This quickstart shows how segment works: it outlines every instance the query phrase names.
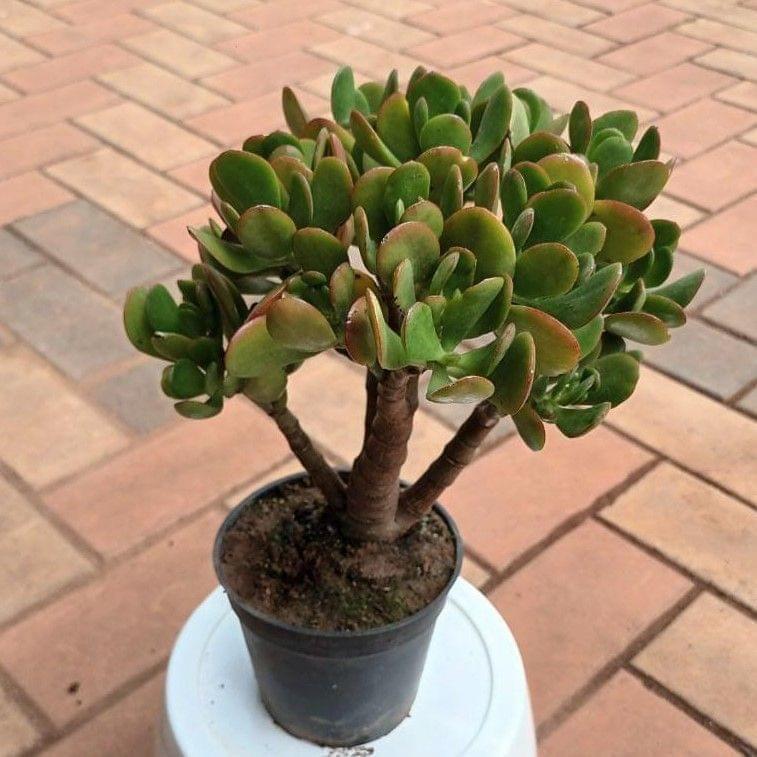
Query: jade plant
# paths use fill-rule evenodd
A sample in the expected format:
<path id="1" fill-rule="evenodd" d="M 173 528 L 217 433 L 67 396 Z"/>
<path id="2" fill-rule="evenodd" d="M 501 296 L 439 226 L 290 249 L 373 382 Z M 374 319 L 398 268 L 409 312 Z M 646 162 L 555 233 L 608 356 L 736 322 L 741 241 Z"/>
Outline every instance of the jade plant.
<path id="1" fill-rule="evenodd" d="M 544 447 L 546 422 L 570 438 L 589 432 L 636 388 L 641 354 L 628 344 L 659 345 L 686 320 L 684 309 L 702 284 L 702 270 L 667 284 L 681 229 L 668 219 L 648 219 L 644 212 L 667 182 L 673 164 L 661 162 L 658 129 L 651 125 L 637 141 L 638 118 L 631 110 L 616 110 L 592 118 L 586 103 L 578 101 L 569 114 L 556 115 L 539 95 L 527 88 L 509 89 L 501 73 L 490 75 L 473 94 L 444 75 L 418 67 L 402 92 L 394 71 L 385 84 L 369 82 L 356 87 L 351 69 L 343 68 L 335 75 L 331 97 L 333 118 L 308 117 L 291 89 L 282 91 L 287 130 L 249 137 L 239 150 L 224 151 L 209 165 L 213 204 L 221 220 L 188 230 L 198 244 L 200 261 L 187 279 L 178 281 L 179 304 L 163 285 L 131 290 L 125 304 L 125 330 L 136 348 L 165 362 L 161 387 L 181 415 L 202 420 L 220 412 L 226 399 L 240 393 L 271 416 L 328 504 L 339 512 L 345 536 L 367 540 L 394 539 L 417 523 L 470 460 L 499 419 L 510 415 L 521 438 L 534 451 Z M 366 368 L 365 438 L 347 481 L 331 468 L 287 406 L 287 377 L 327 349 Z M 428 374 L 426 397 L 433 403 L 470 403 L 473 411 L 422 476 L 405 489 L 399 484 L 423 374 Z"/>

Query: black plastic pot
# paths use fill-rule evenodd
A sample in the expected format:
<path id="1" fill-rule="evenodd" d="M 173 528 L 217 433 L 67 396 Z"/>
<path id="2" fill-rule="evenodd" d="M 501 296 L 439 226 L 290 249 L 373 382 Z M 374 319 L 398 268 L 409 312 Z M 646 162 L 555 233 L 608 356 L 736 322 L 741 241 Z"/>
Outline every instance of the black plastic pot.
<path id="1" fill-rule="evenodd" d="M 420 611 L 398 622 L 365 631 L 323 631 L 293 626 L 260 612 L 240 599 L 225 583 L 220 559 L 224 537 L 243 511 L 256 500 L 274 492 L 284 484 L 302 478 L 304 474 L 294 474 L 260 488 L 229 513 L 217 534 L 213 555 L 215 571 L 241 624 L 263 702 L 275 721 L 293 735 L 320 744 L 332 746 L 352 746 L 376 739 L 394 729 L 408 714 L 416 695 L 435 623 L 451 587 L 461 571 L 463 547 L 457 528 L 448 513 L 437 503 L 434 508 L 447 524 L 456 544 L 456 564 L 450 579 L 438 596 Z"/>

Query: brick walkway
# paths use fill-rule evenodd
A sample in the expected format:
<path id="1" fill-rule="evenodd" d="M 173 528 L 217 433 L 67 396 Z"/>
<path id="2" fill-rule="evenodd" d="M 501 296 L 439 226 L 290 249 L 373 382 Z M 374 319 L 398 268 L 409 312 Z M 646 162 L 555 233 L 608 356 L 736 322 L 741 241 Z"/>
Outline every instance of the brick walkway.
<path id="1" fill-rule="evenodd" d="M 757 744 L 757 543 L 755 433 L 757 358 L 755 243 L 757 236 L 757 2 L 753 0 L 524 0 L 445 2 L 441 0 L 1 0 L 0 10 L 0 222 L 0 442 L 0 755 L 148 756 L 161 693 L 162 672 L 174 635 L 191 609 L 212 587 L 209 544 L 223 513 L 249 486 L 294 467 L 285 445 L 255 409 L 239 404 L 200 426 L 179 420 L 158 388 L 158 366 L 135 355 L 121 334 L 120 306 L 125 289 L 137 283 L 174 279 L 196 255 L 184 228 L 208 215 L 206 165 L 215 151 L 280 124 L 279 87 L 292 81 L 309 110 L 326 110 L 330 78 L 338 63 L 350 62 L 362 76 L 383 77 L 391 66 L 406 76 L 417 62 L 443 68 L 470 86 L 500 67 L 513 85 L 527 83 L 561 109 L 583 96 L 596 113 L 630 103 L 662 129 L 663 149 L 681 160 L 656 210 L 686 227 L 676 267 L 683 273 L 704 264 L 709 274 L 688 325 L 664 348 L 652 350 L 637 395 L 590 436 L 571 443 L 552 433 L 542 455 L 530 454 L 505 422 L 485 454 L 446 497 L 471 548 L 466 575 L 485 589 L 515 631 L 525 656 L 544 753 L 550 757 L 722 755 L 746 752 Z M 292 380 L 293 405 L 321 444 L 342 464 L 354 455 L 362 423 L 360 373 L 327 355 Z M 419 419 L 408 476 L 414 475 L 448 438 L 453 417 L 426 406 Z"/>

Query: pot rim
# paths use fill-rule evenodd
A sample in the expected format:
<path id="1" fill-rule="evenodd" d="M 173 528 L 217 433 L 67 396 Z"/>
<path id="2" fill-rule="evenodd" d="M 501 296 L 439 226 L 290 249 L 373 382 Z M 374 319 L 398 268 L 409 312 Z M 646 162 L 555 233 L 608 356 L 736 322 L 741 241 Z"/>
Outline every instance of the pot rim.
<path id="1" fill-rule="evenodd" d="M 343 639 L 369 639 L 398 631 L 414 624 L 435 611 L 438 605 L 445 601 L 449 590 L 460 575 L 464 553 L 463 541 L 455 522 L 438 501 L 434 503 L 433 508 L 441 517 L 452 535 L 455 546 L 455 563 L 448 581 L 435 597 L 426 605 L 411 615 L 389 624 L 356 631 L 345 631 L 323 630 L 290 624 L 257 609 L 242 599 L 225 583 L 220 558 L 224 537 L 250 503 L 267 493 L 293 481 L 305 478 L 308 474 L 304 471 L 287 475 L 261 486 L 247 496 L 228 513 L 218 530 L 214 541 L 213 552 L 213 565 L 218 581 L 232 603 L 237 605 L 255 619 L 281 630 L 308 638 L 336 640 Z M 341 476 L 349 475 L 349 470 L 337 469 Z"/>

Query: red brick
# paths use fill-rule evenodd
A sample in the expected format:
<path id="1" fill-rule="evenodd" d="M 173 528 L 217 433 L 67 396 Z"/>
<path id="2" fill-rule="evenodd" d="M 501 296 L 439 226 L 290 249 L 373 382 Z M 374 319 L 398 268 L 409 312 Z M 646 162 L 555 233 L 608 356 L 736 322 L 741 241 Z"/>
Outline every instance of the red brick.
<path id="1" fill-rule="evenodd" d="M 73 24 L 84 24 L 95 21 L 104 21 L 111 18 L 115 14 L 127 13 L 140 10 L 165 2 L 165 0 L 78 0 L 66 4 L 56 9 L 57 14 Z"/>
<path id="2" fill-rule="evenodd" d="M 491 598 L 510 626 L 519 644 L 523 655 L 537 722 L 543 722 L 550 717 L 659 617 L 684 596 L 691 585 L 686 579 L 594 522 L 588 522 L 564 537 L 494 591 Z"/>
<path id="3" fill-rule="evenodd" d="M 661 31 L 684 21 L 688 18 L 686 14 L 656 3 L 649 3 L 622 12 L 608 18 L 597 21 L 587 26 L 586 30 L 611 38 L 619 42 L 632 42 Z"/>
<path id="4" fill-rule="evenodd" d="M 168 172 L 169 175 L 188 188 L 193 190 L 204 196 L 209 197 L 211 190 L 209 179 L 209 161 L 205 158 L 203 158 L 179 167 Z"/>
<path id="5" fill-rule="evenodd" d="M 35 214 L 64 203 L 72 199 L 72 195 L 57 184 L 37 172 L 28 172 L 0 182 L 0 225 L 10 223 L 21 218 Z"/>
<path id="6" fill-rule="evenodd" d="M 165 660 L 177 632 L 190 613 L 215 584 L 210 557 L 215 530 L 220 525 L 220 514 L 214 511 L 160 541 L 146 551 L 108 571 L 103 577 L 67 595 L 0 634 L 0 659 L 5 669 L 58 727 L 77 717 L 107 696 Z M 68 693 L 72 683 L 80 684 L 75 694 Z"/>
<path id="7" fill-rule="evenodd" d="M 219 417 L 201 422 L 186 421 L 67 483 L 52 490 L 46 497 L 47 504 L 100 553 L 109 556 L 119 554 L 219 498 L 226 492 L 256 474 L 261 474 L 287 456 L 288 448 L 274 425 L 249 403 L 238 400 L 227 404 Z"/>
<path id="8" fill-rule="evenodd" d="M 32 93 L 48 90 L 88 78 L 97 73 L 101 73 L 139 63 L 139 58 L 114 45 L 106 44 L 92 47 L 24 68 L 17 69 L 5 75 L 5 81 L 22 91 Z"/>
<path id="9" fill-rule="evenodd" d="M 66 123 L 60 123 L 18 135 L 0 142 L 0 153 L 3 157 L 3 161 L 0 165 L 0 179 L 8 176 L 35 168 L 95 149 L 100 144 L 80 130 Z"/>
<path id="10" fill-rule="evenodd" d="M 493 72 L 502 71 L 505 75 L 508 85 L 512 87 L 521 85 L 536 77 L 537 73 L 531 70 L 510 62 L 505 63 L 502 59 L 494 56 L 490 56 L 452 68 L 443 70 L 447 75 L 460 84 L 466 86 L 471 94 L 475 93 L 478 86 Z"/>
<path id="11" fill-rule="evenodd" d="M 53 124 L 59 121 L 115 103 L 119 98 L 102 87 L 90 81 L 83 81 L 0 105 L 0 137 L 10 136 L 36 128 Z"/>
<path id="12" fill-rule="evenodd" d="M 412 47 L 408 50 L 409 54 L 438 66 L 454 66 L 473 61 L 483 56 L 500 53 L 523 43 L 522 38 L 491 26 L 482 26 L 441 37 L 435 40 Z"/>
<path id="13" fill-rule="evenodd" d="M 337 10 L 345 6 L 335 0 L 310 0 L 306 3 L 299 0 L 276 0 L 277 2 L 264 4 L 230 14 L 230 17 L 256 30 L 268 29 L 285 25 L 300 20 L 314 17 L 329 11 Z"/>
<path id="14" fill-rule="evenodd" d="M 606 684 L 576 713 L 542 743 L 540 750 L 542 757 L 586 757 L 590 755 L 611 755 L 615 757 L 714 757 L 736 756 L 736 752 L 673 705 L 653 693 L 632 675 L 621 670 Z"/>
<path id="15" fill-rule="evenodd" d="M 407 22 L 441 35 L 459 32 L 467 28 L 488 24 L 493 24 L 499 20 L 513 15 L 514 11 L 502 5 L 475 0 L 464 3 L 452 3 L 441 9 L 437 8 L 408 18 Z"/>
<path id="16" fill-rule="evenodd" d="M 147 234 L 158 241 L 190 262 L 194 263 L 199 262 L 197 242 L 188 234 L 187 227 L 207 224 L 210 217 L 216 218 L 217 214 L 212 206 L 208 205 L 193 210 L 186 214 L 169 220 L 146 229 Z M 205 172 L 207 175 L 207 164 Z"/>
<path id="17" fill-rule="evenodd" d="M 550 433 L 544 451 L 536 454 L 530 451 L 517 436 L 508 440 L 483 456 L 464 472 L 443 498 L 459 525 L 467 543 L 491 564 L 503 568 L 567 520 L 590 507 L 602 494 L 620 484 L 637 469 L 651 459 L 647 453 L 605 428 L 600 428 L 578 440 L 568 440 L 557 432 Z"/>
<path id="18" fill-rule="evenodd" d="M 676 65 L 681 62 L 710 49 L 709 45 L 683 35 L 673 32 L 663 32 L 630 45 L 624 45 L 602 56 L 598 60 L 609 65 L 626 70 L 640 76 L 648 75 L 657 71 L 664 70 Z"/>
<path id="19" fill-rule="evenodd" d="M 284 55 L 323 42 L 329 41 L 339 37 L 338 33 L 322 24 L 307 20 L 292 23 L 279 27 L 274 34 L 265 30 L 244 35 L 219 43 L 216 48 L 247 62 L 266 60 Z M 286 39 L 286 44 L 282 44 L 282 39 Z"/>

